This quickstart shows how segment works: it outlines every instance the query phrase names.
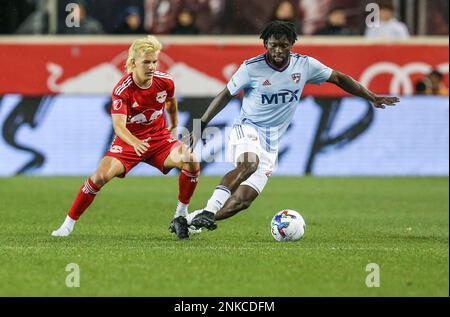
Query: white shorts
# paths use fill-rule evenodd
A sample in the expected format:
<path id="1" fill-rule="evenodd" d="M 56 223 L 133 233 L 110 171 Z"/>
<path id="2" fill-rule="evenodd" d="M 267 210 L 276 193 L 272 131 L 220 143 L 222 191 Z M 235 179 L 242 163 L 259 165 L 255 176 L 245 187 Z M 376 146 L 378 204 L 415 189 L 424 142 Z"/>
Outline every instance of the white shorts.
<path id="1" fill-rule="evenodd" d="M 228 160 L 233 162 L 236 167 L 237 165 L 237 160 L 243 153 L 250 152 L 255 153 L 259 159 L 259 164 L 257 170 L 245 181 L 240 185 L 246 185 L 251 187 L 254 189 L 260 194 L 264 188 L 268 180 L 268 178 L 272 173 L 275 167 L 277 158 L 278 152 L 268 152 L 261 146 L 260 137 L 257 130 L 253 126 L 242 124 L 233 126 L 233 127 L 229 136 L 227 155 Z"/>

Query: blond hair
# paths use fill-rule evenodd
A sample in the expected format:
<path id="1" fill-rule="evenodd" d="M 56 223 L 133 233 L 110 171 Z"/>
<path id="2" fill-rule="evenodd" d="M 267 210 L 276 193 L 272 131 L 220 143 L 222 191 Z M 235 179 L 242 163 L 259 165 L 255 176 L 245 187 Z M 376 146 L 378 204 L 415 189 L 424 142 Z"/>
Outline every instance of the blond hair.
<path id="1" fill-rule="evenodd" d="M 138 39 L 134 41 L 131 45 L 129 49 L 128 56 L 125 66 L 128 73 L 131 73 L 133 69 L 132 61 L 137 58 L 141 55 L 147 53 L 151 53 L 158 52 L 162 49 L 162 45 L 155 36 L 150 35 L 145 38 Z"/>

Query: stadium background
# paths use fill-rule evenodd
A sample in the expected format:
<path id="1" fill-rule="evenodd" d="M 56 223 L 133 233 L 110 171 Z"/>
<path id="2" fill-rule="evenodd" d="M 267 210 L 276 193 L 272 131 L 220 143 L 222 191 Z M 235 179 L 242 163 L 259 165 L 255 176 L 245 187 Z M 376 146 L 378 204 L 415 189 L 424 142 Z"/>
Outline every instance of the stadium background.
<path id="1" fill-rule="evenodd" d="M 244 6 L 238 1 L 217 1 L 108 1 L 108 8 L 103 1 L 82 1 L 89 15 L 103 26 L 103 35 L 75 34 L 67 35 L 65 23 L 67 1 L 28 1 L 6 2 L 15 7 L 2 29 L 18 25 L 15 31 L 21 33 L 35 13 L 47 10 L 45 34 L 4 36 L 0 39 L 1 53 L 0 65 L 4 74 L 0 80 L 1 110 L 0 175 L 88 175 L 93 171 L 113 138 L 109 114 L 111 89 L 123 74 L 128 45 L 137 35 L 113 35 L 121 17 L 130 7 L 141 13 L 144 30 L 156 30 L 165 46 L 159 68 L 174 75 L 180 106 L 180 125 L 190 129 L 192 120 L 202 112 L 215 94 L 219 92 L 242 61 L 262 52 L 263 48 L 257 36 L 241 34 L 255 33 L 270 17 L 279 1 L 269 1 L 251 18 L 243 12 L 257 6 L 250 1 Z M 445 1 L 393 1 L 399 17 L 405 20 L 412 36 L 407 40 L 366 38 L 358 35 L 364 33 L 366 1 L 292 1 L 298 11 L 298 24 L 302 34 L 293 51 L 316 57 L 331 67 L 349 74 L 378 93 L 403 96 L 402 103 L 395 109 L 377 112 L 361 99 L 347 97 L 337 88 L 328 84 L 306 88 L 295 119 L 282 144 L 277 175 L 448 175 L 448 96 L 414 96 L 416 84 L 434 69 L 444 74 L 443 85 L 448 88 L 448 38 L 430 35 L 448 30 L 448 13 L 437 14 Z M 223 160 L 227 137 L 223 134 L 221 140 L 212 140 L 206 148 L 197 147 L 196 151 L 203 159 L 203 175 L 221 175 L 232 167 Z M 344 8 L 348 18 L 346 28 L 353 30 L 352 36 L 314 36 L 314 30 L 320 30 L 326 21 L 325 12 L 336 7 Z M 184 6 L 197 10 L 198 35 L 168 35 L 177 11 Z M 238 98 L 213 121 L 220 127 L 230 127 L 241 103 Z M 132 175 L 158 175 L 157 169 L 141 166 L 133 171 Z M 36 10 L 26 17 L 23 9 L 33 3 Z M 247 26 L 242 29 L 229 29 L 237 25 Z M 162 22 L 157 27 L 152 23 L 155 19 Z M 248 21 L 234 21 L 245 17 Z M 56 28 L 50 28 L 54 19 Z"/>
<path id="2" fill-rule="evenodd" d="M 375 39 L 364 36 L 367 1 L 342 0 L 292 1 L 301 35 L 293 51 L 315 57 L 331 67 L 349 74 L 378 93 L 401 96 L 401 104 L 385 110 L 375 109 L 362 99 L 347 96 L 330 84 L 307 87 L 292 125 L 282 143 L 277 174 L 293 178 L 274 177 L 263 198 L 251 208 L 262 217 L 239 216 L 224 223 L 222 232 L 202 236 L 185 250 L 168 238 L 166 227 L 171 215 L 166 209 L 173 207 L 175 178 L 160 177 L 156 169 L 142 164 L 131 173 L 153 177 L 130 177 L 123 183 L 109 185 L 96 204 L 97 213 L 88 213 L 70 241 L 51 241 L 48 233 L 58 225 L 82 180 L 93 172 L 111 142 L 113 133 L 109 113 L 111 90 L 123 72 L 127 49 L 133 40 L 147 34 L 156 34 L 164 44 L 160 68 L 173 74 L 180 104 L 179 123 L 190 130 L 192 118 L 198 118 L 217 92 L 221 90 L 242 61 L 264 51 L 256 32 L 272 17 L 278 1 L 226 0 L 109 0 L 83 1 L 90 17 L 99 23 L 88 32 L 66 27 L 66 4 L 78 1 L 4 0 L 0 9 L 0 179 L 1 244 L 0 295 L 71 295 L 55 276 L 77 253 L 82 269 L 104 280 L 93 278 L 80 294 L 89 295 L 262 295 L 418 295 L 448 295 L 448 175 L 449 171 L 448 26 L 448 1 L 391 0 L 397 16 L 408 28 L 411 37 L 402 40 L 394 38 Z M 295 259 L 294 244 L 275 249 L 266 228 L 272 213 L 283 205 L 305 211 L 310 234 L 301 246 L 308 256 Z M 231 168 L 231 164 L 222 162 L 225 143 L 212 139 L 202 152 L 202 178 L 193 203 L 198 207 L 207 199 L 218 178 Z M 374 294 L 364 286 L 354 287 L 354 271 L 344 271 L 376 257 L 394 265 L 393 284 Z M 199 276 L 214 276 L 215 272 L 202 272 L 204 258 L 208 258 L 213 269 L 226 262 L 233 269 L 244 251 L 267 265 L 267 270 L 222 273 L 225 281 L 206 285 L 184 271 L 178 272 L 178 260 L 188 258 L 191 262 L 183 264 Z M 344 11 L 351 34 L 317 35 L 326 26 L 327 13 L 336 6 Z M 182 35 L 172 34 L 178 10 L 186 5 L 196 14 L 197 28 Z M 225 131 L 239 111 L 240 98 L 236 98 L 211 123 Z M 142 24 L 140 31 L 118 34 L 117 28 L 128 11 L 139 12 Z M 418 83 L 425 80 L 434 69 L 443 75 L 440 92 L 417 92 Z M 310 279 L 304 283 L 290 285 L 291 276 L 280 272 L 272 280 L 271 267 L 285 267 Z M 102 275 L 104 267 L 120 271 L 127 267 L 126 282 Z M 341 270 L 328 280 L 315 289 L 316 277 L 328 275 L 334 264 Z M 139 277 L 146 275 L 158 290 L 143 287 Z M 401 272 L 408 269 L 415 278 L 413 286 Z M 192 278 L 177 288 L 176 276 Z M 124 215 L 121 205 L 141 211 Z M 168 273 L 164 278 L 151 275 L 158 270 Z M 378 176 L 374 178 L 345 178 L 348 176 Z M 192 249 L 202 255 L 192 259 Z M 120 197 L 131 196 L 125 203 Z M 250 238 L 244 229 L 251 228 Z M 300 177 L 305 175 L 334 177 Z M 145 200 L 144 208 L 137 204 Z"/>

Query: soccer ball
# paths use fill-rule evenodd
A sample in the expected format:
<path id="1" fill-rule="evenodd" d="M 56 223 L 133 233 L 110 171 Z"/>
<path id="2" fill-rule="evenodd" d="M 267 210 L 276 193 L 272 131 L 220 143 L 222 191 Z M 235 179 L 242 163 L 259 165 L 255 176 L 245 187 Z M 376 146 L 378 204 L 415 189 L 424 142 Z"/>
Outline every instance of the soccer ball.
<path id="1" fill-rule="evenodd" d="M 273 218 L 271 222 L 271 231 L 273 238 L 277 241 L 293 241 L 298 240 L 303 237 L 305 230 L 306 225 L 304 220 L 302 216 L 297 212 L 293 210 L 286 209 L 277 213 Z"/>

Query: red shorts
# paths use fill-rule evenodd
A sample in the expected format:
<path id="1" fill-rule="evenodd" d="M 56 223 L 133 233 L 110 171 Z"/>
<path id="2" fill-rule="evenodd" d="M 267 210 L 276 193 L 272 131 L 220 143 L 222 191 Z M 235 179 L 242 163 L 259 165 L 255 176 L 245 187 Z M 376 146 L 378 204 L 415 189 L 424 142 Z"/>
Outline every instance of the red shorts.
<path id="1" fill-rule="evenodd" d="M 133 147 L 129 145 L 120 138 L 116 136 L 109 150 L 105 155 L 118 159 L 123 165 L 125 169 L 125 173 L 118 177 L 125 177 L 126 174 L 139 163 L 143 162 L 153 166 L 160 170 L 163 174 L 167 174 L 172 168 L 164 168 L 164 162 L 169 155 L 173 147 L 183 144 L 176 139 L 167 130 L 166 134 L 164 130 L 161 134 L 157 136 L 157 140 L 148 140 L 149 148 L 140 158 L 136 153 Z"/>

